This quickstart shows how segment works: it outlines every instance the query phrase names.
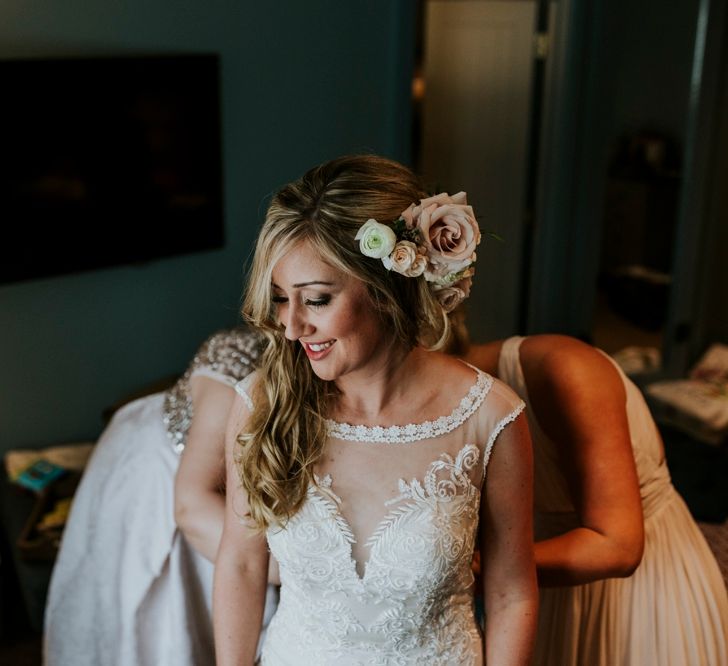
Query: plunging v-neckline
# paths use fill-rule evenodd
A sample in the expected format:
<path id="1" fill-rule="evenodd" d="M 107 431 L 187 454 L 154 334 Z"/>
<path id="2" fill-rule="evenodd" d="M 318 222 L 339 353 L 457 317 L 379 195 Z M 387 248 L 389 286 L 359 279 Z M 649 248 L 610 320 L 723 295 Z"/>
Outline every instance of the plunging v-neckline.
<path id="1" fill-rule="evenodd" d="M 480 491 L 471 481 L 467 473 L 479 461 L 479 450 L 474 444 L 465 444 L 457 454 L 455 460 L 445 453 L 428 465 L 423 481 L 415 478 L 408 482 L 403 479 L 399 480 L 399 494 L 385 501 L 384 506 L 399 504 L 385 513 L 363 545 L 370 550 L 365 561 L 359 562 L 354 556 L 353 545 L 361 542 L 355 535 L 350 523 L 340 509 L 341 499 L 332 489 L 333 481 L 330 472 L 321 477 L 315 476 L 315 483 L 310 484 L 307 500 L 322 503 L 333 522 L 339 534 L 347 544 L 349 569 L 359 587 L 365 588 L 374 553 L 386 532 L 397 528 L 400 522 L 426 504 L 435 512 L 438 501 L 459 499 L 463 504 L 474 497 L 478 506 Z M 453 478 L 457 476 L 458 484 L 463 492 L 446 497 L 427 492 L 425 488 L 435 482 L 435 473 L 444 468 L 450 468 Z M 431 477 L 430 484 L 427 477 Z"/>

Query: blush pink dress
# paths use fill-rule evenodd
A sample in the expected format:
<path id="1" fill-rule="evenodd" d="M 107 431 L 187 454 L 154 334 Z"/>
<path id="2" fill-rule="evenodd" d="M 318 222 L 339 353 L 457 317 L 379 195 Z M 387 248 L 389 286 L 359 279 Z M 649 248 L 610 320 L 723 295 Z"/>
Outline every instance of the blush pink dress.
<path id="1" fill-rule="evenodd" d="M 631 577 L 604 580 L 580 586 L 541 589 L 535 663 L 539 666 L 726 666 L 728 662 L 728 598 L 719 568 L 702 534 L 681 497 L 671 483 L 660 435 L 639 389 L 618 368 L 626 389 L 626 407 L 645 520 L 645 546 L 642 562 Z M 575 528 L 578 523 L 565 478 L 561 471 L 558 448 L 542 431 L 530 406 L 519 354 L 522 338 L 515 337 L 503 342 L 498 365 L 498 376 L 515 390 L 525 402 L 534 448 L 535 494 L 535 540 L 545 539 Z"/>

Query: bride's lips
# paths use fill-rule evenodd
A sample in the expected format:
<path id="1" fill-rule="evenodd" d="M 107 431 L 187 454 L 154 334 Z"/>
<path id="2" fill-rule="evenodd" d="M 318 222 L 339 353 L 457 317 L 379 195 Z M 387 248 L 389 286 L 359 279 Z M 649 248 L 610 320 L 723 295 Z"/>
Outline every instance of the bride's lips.
<path id="1" fill-rule="evenodd" d="M 329 353 L 336 341 L 334 340 L 327 340 L 329 341 L 315 342 L 302 342 L 305 352 L 309 359 L 317 361 L 322 359 Z"/>

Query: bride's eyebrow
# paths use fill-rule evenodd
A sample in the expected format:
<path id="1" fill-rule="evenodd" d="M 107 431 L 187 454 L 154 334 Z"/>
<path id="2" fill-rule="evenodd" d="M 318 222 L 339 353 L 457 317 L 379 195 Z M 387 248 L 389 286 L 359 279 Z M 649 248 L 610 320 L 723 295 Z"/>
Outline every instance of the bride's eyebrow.
<path id="1" fill-rule="evenodd" d="M 334 286 L 334 283 L 332 282 L 317 280 L 313 280 L 315 281 L 310 281 L 301 283 L 297 283 L 292 285 L 294 288 L 301 288 L 314 285 Z M 272 283 L 272 288 L 281 289 L 276 283 Z"/>

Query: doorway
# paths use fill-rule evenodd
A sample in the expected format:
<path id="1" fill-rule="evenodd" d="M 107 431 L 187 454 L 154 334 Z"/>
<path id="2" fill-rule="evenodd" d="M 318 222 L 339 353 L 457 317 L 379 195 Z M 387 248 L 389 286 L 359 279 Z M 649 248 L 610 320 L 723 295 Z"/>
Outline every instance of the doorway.
<path id="1" fill-rule="evenodd" d="M 425 0 L 420 4 L 422 29 L 414 89 L 415 119 L 414 154 L 417 168 L 433 191 L 467 192 L 484 236 L 478 252 L 477 275 L 467 307 L 468 326 L 474 340 L 482 341 L 511 334 L 522 328 L 522 313 L 528 280 L 526 259 L 537 156 L 540 106 L 544 75 L 543 61 L 549 29 L 547 6 L 556 4 L 533 0 Z"/>

